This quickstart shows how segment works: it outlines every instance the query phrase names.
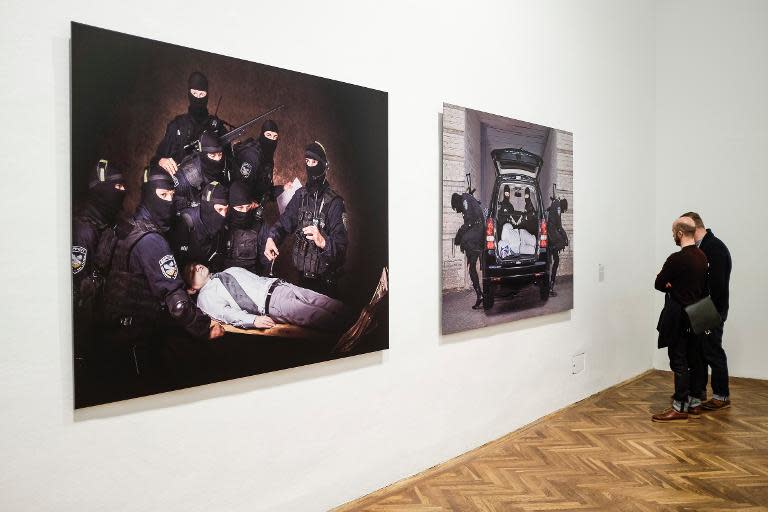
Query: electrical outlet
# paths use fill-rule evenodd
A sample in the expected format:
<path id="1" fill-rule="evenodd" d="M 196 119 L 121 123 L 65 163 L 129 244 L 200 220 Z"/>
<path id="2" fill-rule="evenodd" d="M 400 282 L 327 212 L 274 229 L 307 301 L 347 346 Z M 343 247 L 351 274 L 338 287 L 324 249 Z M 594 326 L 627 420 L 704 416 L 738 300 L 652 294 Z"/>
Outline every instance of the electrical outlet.
<path id="1" fill-rule="evenodd" d="M 599 264 L 598 267 L 598 282 L 602 282 L 605 281 L 605 265 L 603 264 Z"/>
<path id="2" fill-rule="evenodd" d="M 585 353 L 580 353 L 572 356 L 572 374 L 577 374 L 583 371 L 585 367 Z"/>

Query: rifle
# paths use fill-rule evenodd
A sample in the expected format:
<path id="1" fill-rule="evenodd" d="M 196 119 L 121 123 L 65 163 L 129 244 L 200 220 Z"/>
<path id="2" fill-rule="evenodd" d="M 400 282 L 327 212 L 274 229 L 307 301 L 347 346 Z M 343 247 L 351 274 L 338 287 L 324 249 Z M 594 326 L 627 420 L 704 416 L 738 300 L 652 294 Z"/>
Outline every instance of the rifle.
<path id="1" fill-rule="evenodd" d="M 467 184 L 467 191 L 470 195 L 474 195 L 474 192 L 477 190 L 472 188 L 471 178 L 471 174 L 466 172 L 465 177 Z"/>
<path id="2" fill-rule="evenodd" d="M 284 107 L 284 104 L 280 104 L 264 113 L 259 115 L 237 127 L 234 128 L 220 137 L 219 139 L 223 147 L 231 143 L 243 134 L 249 128 L 261 119 L 271 114 Z M 200 141 L 197 139 L 184 146 L 185 151 L 192 149 L 200 150 Z"/>

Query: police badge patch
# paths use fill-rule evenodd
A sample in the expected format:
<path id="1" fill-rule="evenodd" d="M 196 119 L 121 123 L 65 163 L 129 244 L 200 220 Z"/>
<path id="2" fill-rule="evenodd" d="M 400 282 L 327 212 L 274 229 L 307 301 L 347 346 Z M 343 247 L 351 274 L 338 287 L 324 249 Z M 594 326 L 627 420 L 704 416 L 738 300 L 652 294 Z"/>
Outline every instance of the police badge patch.
<path id="1" fill-rule="evenodd" d="M 72 271 L 73 275 L 78 273 L 83 270 L 85 266 L 87 257 L 87 249 L 81 246 L 72 246 L 71 259 L 71 263 Z"/>
<path id="2" fill-rule="evenodd" d="M 161 258 L 159 262 L 161 270 L 164 276 L 169 279 L 175 279 L 178 274 L 178 268 L 174 257 L 171 253 Z"/>
<path id="3" fill-rule="evenodd" d="M 243 177 L 247 179 L 250 175 L 252 171 L 252 165 L 248 162 L 243 162 L 240 168 L 240 172 Z"/>

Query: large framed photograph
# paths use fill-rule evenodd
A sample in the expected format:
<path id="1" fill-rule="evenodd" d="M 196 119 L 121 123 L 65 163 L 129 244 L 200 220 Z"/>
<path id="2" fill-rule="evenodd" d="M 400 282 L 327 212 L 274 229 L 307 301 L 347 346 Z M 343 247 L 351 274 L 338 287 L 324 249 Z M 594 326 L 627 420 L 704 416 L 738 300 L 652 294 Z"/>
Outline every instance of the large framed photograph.
<path id="1" fill-rule="evenodd" d="M 73 342 L 76 408 L 84 407 L 334 359 L 388 348 L 388 98 L 386 92 L 75 23 L 71 24 L 72 148 L 72 240 Z"/>
<path id="2" fill-rule="evenodd" d="M 573 217 L 573 133 L 566 131 L 444 103 L 442 129 L 442 333 L 447 334 L 573 309 L 573 266 L 574 244 Z"/>

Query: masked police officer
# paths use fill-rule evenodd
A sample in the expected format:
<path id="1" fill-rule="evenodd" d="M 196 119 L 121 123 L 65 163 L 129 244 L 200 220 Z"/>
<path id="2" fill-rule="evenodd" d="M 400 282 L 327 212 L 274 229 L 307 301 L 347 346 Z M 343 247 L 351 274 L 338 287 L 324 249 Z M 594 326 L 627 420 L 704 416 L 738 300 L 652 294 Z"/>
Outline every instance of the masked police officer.
<path id="1" fill-rule="evenodd" d="M 198 339 L 212 339 L 224 335 L 223 328 L 200 311 L 191 300 L 179 275 L 177 263 L 163 234 L 169 230 L 174 215 L 173 204 L 174 184 L 171 175 L 155 166 L 151 171 L 145 171 L 143 180 L 141 201 L 134 215 L 118 225 L 118 240 L 106 284 L 104 302 L 106 320 L 130 339 L 151 341 L 154 334 L 169 324 L 182 327 L 187 333 Z"/>
<path id="2" fill-rule="evenodd" d="M 216 116 L 209 114 L 207 109 L 208 99 L 208 80 L 201 72 L 195 71 L 189 76 L 187 92 L 189 103 L 188 111 L 174 118 L 167 126 L 165 135 L 160 143 L 150 164 L 158 164 L 171 174 L 175 173 L 187 152 L 184 148 L 193 141 L 198 140 L 204 131 L 220 136 L 226 132 L 225 123 Z"/>
<path id="3" fill-rule="evenodd" d="M 174 203 L 177 213 L 186 208 L 197 206 L 200 202 L 202 191 L 205 186 L 215 181 L 221 184 L 228 185 L 229 179 L 225 164 L 224 151 L 219 139 L 215 135 L 206 132 L 200 136 L 200 151 L 195 151 L 183 159 L 178 170 L 173 176 L 177 184 L 174 196 Z"/>
<path id="4" fill-rule="evenodd" d="M 554 193 L 551 198 L 551 204 L 548 210 L 548 249 L 552 256 L 552 264 L 550 274 L 550 288 L 549 293 L 552 298 L 558 295 L 555 289 L 556 278 L 560 261 L 560 253 L 569 245 L 569 241 L 567 233 L 562 225 L 562 219 L 561 215 L 567 210 L 567 200 L 555 198 Z"/>
<path id="5" fill-rule="evenodd" d="M 256 208 L 248 187 L 244 181 L 234 181 L 231 186 L 229 192 L 229 207 L 227 223 L 223 234 L 224 244 L 224 268 L 241 267 L 255 273 L 260 273 L 261 267 L 259 255 L 261 254 L 259 233 L 263 222 L 255 217 Z"/>
<path id="6" fill-rule="evenodd" d="M 283 192 L 283 186 L 275 186 L 273 178 L 274 170 L 274 156 L 279 137 L 278 124 L 273 120 L 268 120 L 263 123 L 258 140 L 249 139 L 234 147 L 235 161 L 233 168 L 233 180 L 238 180 L 246 183 L 252 196 L 259 206 L 256 216 L 261 217 L 261 210 L 263 203 L 273 199 Z"/>
<path id="7" fill-rule="evenodd" d="M 473 195 L 468 193 L 461 194 L 453 193 L 451 199 L 451 206 L 454 211 L 463 214 L 463 224 L 456 233 L 454 240 L 454 244 L 459 246 L 465 254 L 470 276 L 477 298 L 476 302 L 471 308 L 480 309 L 484 300 L 477 270 L 477 263 L 482 250 L 484 236 L 483 225 L 483 213 L 481 205 Z"/>
<path id="8" fill-rule="evenodd" d="M 295 193 L 285 210 L 268 232 L 264 252 L 266 259 L 271 262 L 279 255 L 278 247 L 289 234 L 295 233 L 295 240 L 292 250 L 292 260 L 300 275 L 300 286 L 334 297 L 337 295 L 337 284 L 346 255 L 348 241 L 346 225 L 346 216 L 343 198 L 332 190 L 327 180 L 327 172 L 330 167 L 325 148 L 316 140 L 305 148 L 305 161 L 307 177 L 307 184 Z"/>
<path id="9" fill-rule="evenodd" d="M 174 224 L 169 238 L 175 255 L 178 259 L 178 264 L 183 267 L 188 261 L 201 262 L 215 272 L 221 269 L 221 258 L 218 253 L 219 240 L 225 224 L 228 207 L 228 192 L 225 186 L 213 180 L 203 189 L 200 205 L 182 210 Z"/>
<path id="10" fill-rule="evenodd" d="M 94 320 L 94 305 L 97 303 L 104 277 L 104 272 L 108 267 L 115 241 L 114 226 L 125 196 L 125 182 L 121 170 L 109 161 L 102 159 L 96 165 L 91 173 L 86 203 L 73 217 L 71 262 L 73 282 L 74 339 L 75 359 L 82 362 L 87 355 Z"/>

